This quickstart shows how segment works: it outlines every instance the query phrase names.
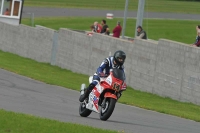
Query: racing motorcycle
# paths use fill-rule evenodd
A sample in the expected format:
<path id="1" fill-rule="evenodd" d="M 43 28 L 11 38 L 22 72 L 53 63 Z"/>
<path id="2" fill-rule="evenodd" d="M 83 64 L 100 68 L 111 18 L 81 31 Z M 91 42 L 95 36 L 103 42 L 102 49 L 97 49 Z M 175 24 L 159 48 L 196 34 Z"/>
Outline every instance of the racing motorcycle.
<path id="1" fill-rule="evenodd" d="M 92 111 L 98 113 L 99 113 L 100 119 L 104 121 L 105 121 L 111 116 L 113 112 L 117 101 L 121 96 L 122 91 L 126 90 L 125 76 L 123 70 L 117 69 L 115 68 L 111 70 L 109 75 L 107 77 L 101 78 L 100 77 L 100 82 L 96 85 L 89 95 L 84 101 L 80 103 L 79 110 L 79 112 L 80 116 L 84 117 L 88 117 L 91 113 Z M 85 84 L 82 84 L 81 86 L 81 90 L 80 92 L 82 96 L 85 92 Z M 89 78 L 89 83 L 91 83 L 93 78 L 91 75 Z"/>

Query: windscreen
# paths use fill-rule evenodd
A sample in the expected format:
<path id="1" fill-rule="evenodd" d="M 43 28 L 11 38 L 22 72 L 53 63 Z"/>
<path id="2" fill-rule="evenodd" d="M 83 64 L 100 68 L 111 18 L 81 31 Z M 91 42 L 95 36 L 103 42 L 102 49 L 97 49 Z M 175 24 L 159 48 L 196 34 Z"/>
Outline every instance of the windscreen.
<path id="1" fill-rule="evenodd" d="M 113 71 L 113 75 L 114 77 L 123 81 L 125 80 L 125 75 L 123 70 L 114 68 Z"/>

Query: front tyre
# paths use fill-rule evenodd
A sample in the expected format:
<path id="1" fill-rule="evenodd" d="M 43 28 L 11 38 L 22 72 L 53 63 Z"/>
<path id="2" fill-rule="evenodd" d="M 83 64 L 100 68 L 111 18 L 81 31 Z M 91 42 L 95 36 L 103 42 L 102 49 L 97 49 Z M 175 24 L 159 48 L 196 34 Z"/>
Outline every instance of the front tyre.
<path id="1" fill-rule="evenodd" d="M 104 121 L 106 121 L 112 114 L 114 110 L 116 102 L 116 99 L 110 98 L 106 98 L 105 106 L 103 107 L 101 107 L 100 114 L 100 119 Z"/>
<path id="2" fill-rule="evenodd" d="M 81 104 L 80 102 L 79 111 L 80 116 L 85 117 L 89 116 L 90 115 L 92 111 L 86 108 L 86 106 L 85 102 L 82 102 Z"/>

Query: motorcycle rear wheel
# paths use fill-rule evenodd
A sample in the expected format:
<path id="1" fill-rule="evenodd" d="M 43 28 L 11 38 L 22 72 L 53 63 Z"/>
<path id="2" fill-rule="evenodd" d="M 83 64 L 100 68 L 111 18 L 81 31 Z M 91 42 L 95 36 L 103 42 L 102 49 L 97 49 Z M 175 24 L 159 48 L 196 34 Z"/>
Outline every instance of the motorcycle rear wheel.
<path id="1" fill-rule="evenodd" d="M 82 102 L 81 104 L 80 102 L 79 111 L 80 116 L 85 117 L 89 116 L 90 115 L 92 111 L 86 108 L 86 106 L 84 102 Z"/>
<path id="2" fill-rule="evenodd" d="M 100 114 L 100 119 L 104 121 L 106 121 L 112 114 L 114 110 L 116 102 L 116 99 L 111 98 L 107 98 L 106 101 L 106 105 L 103 109 L 103 107 L 101 107 Z"/>

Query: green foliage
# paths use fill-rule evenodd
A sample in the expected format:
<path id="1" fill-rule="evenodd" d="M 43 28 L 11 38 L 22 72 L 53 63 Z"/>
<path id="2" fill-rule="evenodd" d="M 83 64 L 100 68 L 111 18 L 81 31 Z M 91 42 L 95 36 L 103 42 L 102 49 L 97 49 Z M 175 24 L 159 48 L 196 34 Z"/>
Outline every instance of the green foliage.
<path id="1" fill-rule="evenodd" d="M 52 7 L 61 7 L 76 8 L 80 8 L 99 9 L 118 10 L 124 10 L 125 4 L 125 0 L 25 0 L 25 6 L 33 6 Z M 198 2 L 190 1 L 186 1 L 168 0 L 146 0 L 145 6 L 145 10 L 151 12 L 164 12 L 189 13 L 199 13 L 200 11 L 199 4 Z M 131 10 L 137 10 L 138 8 L 138 0 L 129 0 L 129 4 L 128 9 Z"/>
<path id="2" fill-rule="evenodd" d="M 19 56 L 12 54 L 1 52 L 0 53 L 0 57 L 1 59 L 0 64 L 0 68 L 1 68 L 17 73 L 22 75 L 27 76 L 33 79 L 37 79 L 41 81 L 45 82 L 49 84 L 58 84 L 61 86 L 70 88 L 75 90 L 79 90 L 82 82 L 87 83 L 88 83 L 88 76 L 80 74 L 72 73 L 71 71 L 64 69 L 62 69 L 56 66 L 51 66 L 50 64 L 44 63 L 40 63 L 33 60 L 27 58 L 23 58 L 23 59 Z"/>
<path id="3" fill-rule="evenodd" d="M 200 2 L 200 0 L 170 0 L 173 1 L 189 1 L 192 2 L 190 1 L 195 2 Z"/>
<path id="4" fill-rule="evenodd" d="M 3 133 L 9 133 L 7 132 L 16 133 L 96 133 L 117 133 L 117 131 L 113 131 L 100 129 L 82 125 L 69 123 L 60 122 L 55 120 L 45 119 L 46 118 L 35 117 L 31 115 L 27 115 L 18 113 L 11 112 L 3 110 L 0 110 L 0 117 L 1 115 L 0 124 L 0 132 Z"/>
<path id="5" fill-rule="evenodd" d="M 200 117 L 198 114 L 198 113 L 200 110 L 200 106 L 195 105 L 191 103 L 185 103 L 177 101 L 167 97 L 164 98 L 154 94 L 150 93 L 143 92 L 138 90 L 135 90 L 129 87 L 123 94 L 124 95 L 120 98 L 119 102 L 126 104 L 133 105 L 142 108 L 150 110 L 153 110 L 162 113 L 174 115 L 180 117 L 194 120 L 200 122 Z"/>
<path id="6" fill-rule="evenodd" d="M 0 51 L 0 57 L 1 59 L 0 64 L 0 68 L 2 68 L 25 76 L 51 84 L 61 86 L 79 91 L 81 83 L 88 83 L 88 76 L 71 72 L 71 71 L 63 69 L 60 68 L 55 66 L 51 66 L 50 64 L 43 63 L 39 63 L 33 60 L 21 57 L 14 54 L 9 53 Z M 181 117 L 197 121 L 200 121 L 200 116 L 199 114 L 200 110 L 200 106 L 195 105 L 190 103 L 184 103 L 173 100 L 169 98 L 165 98 L 158 96 L 154 94 L 138 91 L 133 89 L 129 87 L 123 94 L 119 101 L 119 102 L 123 103 L 140 107 L 145 109 L 154 110 L 163 113 L 170 114 Z"/>
<path id="7" fill-rule="evenodd" d="M 161 38 L 169 39 L 172 40 L 188 44 L 190 44 L 194 43 L 196 36 L 196 27 L 199 23 L 199 21 L 181 20 L 177 20 L 157 19 L 144 19 L 143 26 L 144 29 L 147 33 L 149 39 L 157 40 Z M 58 30 L 60 28 L 65 28 L 81 30 L 90 30 L 90 26 L 94 21 L 98 21 L 99 23 L 102 19 L 106 19 L 104 18 L 100 18 L 82 17 L 55 17 L 51 18 L 35 18 L 35 24 L 44 26 Z M 127 19 L 126 27 L 125 32 L 125 36 L 134 37 L 136 21 L 135 19 Z M 118 20 L 122 22 L 123 22 L 123 18 L 116 18 L 112 19 L 107 19 L 106 20 L 112 34 L 112 31 L 116 25 L 116 23 Z M 31 25 L 29 19 L 23 19 L 22 22 L 24 24 Z M 123 25 L 123 23 L 120 24 Z"/>
<path id="8" fill-rule="evenodd" d="M 45 63 L 39 63 L 31 59 L 23 58 L 13 54 L 0 51 L 0 68 L 1 68 L 48 83 L 65 87 L 70 88 L 75 90 L 79 90 L 80 84 L 88 82 L 88 76 L 71 72 L 72 71 L 67 70 Z M 0 110 L 0 132 L 3 133 L 9 132 L 22 133 L 32 132 L 53 133 L 57 132 L 62 133 L 75 133 L 79 132 L 86 133 L 103 132 L 110 133 L 115 131 L 102 130 L 75 124 L 59 122 L 54 120 L 43 119 L 38 117 L 34 117 L 31 115 L 26 115 Z M 200 121 L 200 106 L 189 103 L 184 103 L 173 100 L 169 98 L 165 98 L 152 94 L 135 90 L 129 87 L 123 94 L 119 102 L 140 107 L 145 109 L 154 110 L 163 113 L 170 114 L 181 117 L 197 121 Z M 196 35 L 195 28 L 199 21 L 173 20 L 154 20 L 146 19 L 143 23 L 143 28 L 148 32 L 148 38 L 158 40 L 160 37 L 185 43 L 193 43 Z M 117 10 L 124 10 L 125 1 L 119 0 L 47 0 L 25 0 L 25 6 L 61 7 L 76 8 L 102 9 Z M 146 0 L 145 11 L 166 12 L 199 13 L 200 9 L 198 3 L 193 0 L 175 0 Z M 89 30 L 90 24 L 97 20 L 99 21 L 103 18 L 82 18 L 67 17 L 63 18 L 39 18 L 35 19 L 36 24 L 42 25 L 53 29 L 66 28 L 85 30 Z M 133 19 L 128 19 L 126 31 L 126 36 L 134 36 L 135 20 Z M 138 0 L 129 0 L 129 10 L 137 10 Z M 112 20 L 107 20 L 111 30 L 115 27 L 117 20 L 124 21 L 120 18 Z M 22 23 L 30 25 L 30 20 L 24 18 Z"/>

